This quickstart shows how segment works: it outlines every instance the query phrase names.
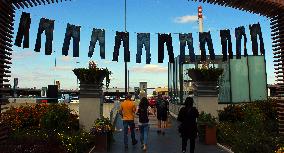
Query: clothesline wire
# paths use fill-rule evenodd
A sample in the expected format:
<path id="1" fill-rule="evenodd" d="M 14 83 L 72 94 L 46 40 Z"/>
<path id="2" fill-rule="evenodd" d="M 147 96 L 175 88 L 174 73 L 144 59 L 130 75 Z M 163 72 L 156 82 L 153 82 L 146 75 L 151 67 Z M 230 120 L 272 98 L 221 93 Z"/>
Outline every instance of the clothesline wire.
<path id="1" fill-rule="evenodd" d="M 177 35 L 181 34 L 185 34 L 185 32 L 142 32 L 130 31 L 126 31 L 130 33 L 136 33 L 134 34 L 141 33 L 150 33 L 151 35 L 162 34 L 173 34 Z M 86 27 L 92 29 L 96 27 L 97 26 L 83 25 L 84 26 L 80 25 L 75 25 L 77 26 Z M 110 29 L 106 28 L 100 28 L 103 29 L 106 31 L 110 31 L 115 32 L 120 30 L 118 30 Z M 67 24 L 68 23 L 72 24 L 70 22 L 63 22 L 60 20 L 56 20 L 54 21 L 62 24 Z M 39 16 L 39 15 L 32 14 L 32 16 L 38 17 L 39 18 L 43 18 L 53 20 L 53 19 L 48 18 Z M 236 27 L 234 28 L 219 28 L 222 30 L 236 30 L 234 29 L 238 27 Z M 221 30 L 208 30 L 206 31 L 214 32 L 218 32 Z M 249 25 L 254 25 L 252 24 L 247 24 L 247 25 L 243 25 L 241 26 L 248 27 L 249 27 Z M 200 32 L 188 32 L 187 33 L 197 34 Z M 256 22 L 258 23 L 261 21 Z M 256 24 L 255 22 L 254 24 Z M 239 27 L 241 27 L 240 25 Z M 122 29 L 121 31 L 123 31 Z"/>

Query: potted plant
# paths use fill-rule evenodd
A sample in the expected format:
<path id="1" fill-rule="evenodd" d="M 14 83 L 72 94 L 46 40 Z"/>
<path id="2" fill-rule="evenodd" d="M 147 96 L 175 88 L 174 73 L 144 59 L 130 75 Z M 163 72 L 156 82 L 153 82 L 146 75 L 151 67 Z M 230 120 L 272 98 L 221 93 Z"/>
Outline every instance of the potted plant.
<path id="1" fill-rule="evenodd" d="M 218 82 L 219 76 L 223 73 L 223 69 L 219 68 L 215 68 L 209 67 L 211 68 L 192 68 L 187 70 L 188 77 L 189 76 L 192 80 L 193 82 L 194 94 L 199 96 L 202 95 L 218 95 Z"/>
<path id="2" fill-rule="evenodd" d="M 201 113 L 198 118 L 197 125 L 198 123 L 198 130 L 199 140 L 204 143 L 210 145 L 215 145 L 217 142 L 216 136 L 216 132 L 217 128 L 216 129 L 217 122 L 215 117 L 214 117 L 210 114 L 204 113 L 206 112 L 201 112 Z"/>
<path id="3" fill-rule="evenodd" d="M 106 78 L 106 88 L 110 87 L 109 86 L 110 81 L 110 77 L 111 71 L 110 71 L 106 68 L 98 68 L 96 63 L 94 61 L 90 61 L 89 64 L 89 68 L 77 68 L 73 70 L 74 74 L 76 75 L 80 82 L 80 87 L 85 84 L 86 85 L 95 85 L 96 88 L 102 88 L 104 78 Z"/>
<path id="4" fill-rule="evenodd" d="M 95 136 L 95 148 L 94 148 L 96 152 L 105 152 L 109 150 L 110 148 L 110 143 L 111 143 L 113 139 L 113 135 L 114 127 L 109 119 L 107 118 L 101 117 L 103 118 L 98 119 L 94 122 L 94 126 L 91 128 L 90 133 Z"/>

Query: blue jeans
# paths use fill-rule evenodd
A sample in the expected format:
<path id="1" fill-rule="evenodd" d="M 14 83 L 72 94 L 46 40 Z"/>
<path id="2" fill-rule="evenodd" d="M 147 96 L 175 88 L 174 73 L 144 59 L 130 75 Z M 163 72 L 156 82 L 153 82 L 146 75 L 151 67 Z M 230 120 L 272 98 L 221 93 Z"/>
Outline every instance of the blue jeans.
<path id="1" fill-rule="evenodd" d="M 67 25 L 64 41 L 62 49 L 62 55 L 68 56 L 68 54 L 71 38 L 73 38 L 73 57 L 79 57 L 79 52 L 80 36 L 80 28 L 82 27 L 78 26 L 72 25 L 68 23 Z"/>
<path id="2" fill-rule="evenodd" d="M 135 137 L 135 133 L 134 129 L 135 127 L 134 120 L 123 120 L 124 134 L 124 145 L 128 145 L 128 127 L 130 127 L 131 133 L 132 142 L 134 142 L 136 140 Z"/>
<path id="3" fill-rule="evenodd" d="M 137 33 L 137 50 L 136 59 L 136 63 L 141 63 L 141 59 L 143 44 L 144 44 L 146 52 L 146 64 L 150 64 L 151 60 L 150 45 L 150 33 Z"/>
<path id="4" fill-rule="evenodd" d="M 142 125 L 139 125 L 140 131 L 140 138 L 141 144 L 143 144 L 147 145 L 147 142 L 149 130 L 150 127 L 148 123 L 142 123 Z"/>

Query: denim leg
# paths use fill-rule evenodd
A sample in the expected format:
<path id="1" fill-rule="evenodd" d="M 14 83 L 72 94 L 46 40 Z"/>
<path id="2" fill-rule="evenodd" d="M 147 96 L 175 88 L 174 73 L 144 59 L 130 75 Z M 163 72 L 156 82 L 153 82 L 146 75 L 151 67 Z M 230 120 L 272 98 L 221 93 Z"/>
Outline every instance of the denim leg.
<path id="1" fill-rule="evenodd" d="M 199 32 L 199 39 L 201 54 L 201 61 L 206 61 L 206 54 L 205 45 L 206 41 L 205 43 L 206 38 L 205 37 L 205 33 L 203 32 Z"/>
<path id="2" fill-rule="evenodd" d="M 162 34 L 158 34 L 158 63 L 163 63 L 164 55 L 164 39 Z"/>
<path id="3" fill-rule="evenodd" d="M 91 37 L 90 45 L 89 48 L 88 57 L 92 57 L 93 55 L 94 49 L 96 44 L 97 38 L 98 37 L 96 32 L 95 29 L 93 29 Z"/>
<path id="4" fill-rule="evenodd" d="M 45 19 L 43 18 L 41 18 L 40 21 L 37 34 L 36 42 L 34 51 L 39 52 L 40 52 L 41 46 L 41 36 L 44 30 L 45 30 L 43 26 Z"/>
<path id="5" fill-rule="evenodd" d="M 80 26 L 74 26 L 72 34 L 73 38 L 73 57 L 79 57 L 79 51 L 80 37 Z"/>
<path id="6" fill-rule="evenodd" d="M 62 50 L 62 55 L 68 56 L 68 53 L 71 39 L 72 35 L 72 31 L 73 29 L 72 25 L 68 23 L 67 26 L 65 36 L 63 45 Z"/>
<path id="7" fill-rule="evenodd" d="M 136 63 L 141 63 L 142 48 L 143 48 L 142 36 L 139 32 L 137 35 L 137 50 L 136 59 Z"/>
<path id="8" fill-rule="evenodd" d="M 51 55 L 52 51 L 53 34 L 54 28 L 54 20 L 50 20 L 46 19 L 45 33 L 46 37 L 45 50 L 45 55 Z"/>
<path id="9" fill-rule="evenodd" d="M 213 44 L 211 37 L 210 31 L 207 36 L 207 43 L 210 56 L 211 61 L 212 60 L 215 60 L 215 56 Z"/>
<path id="10" fill-rule="evenodd" d="M 101 36 L 99 36 L 100 51 L 100 53 L 101 59 L 105 59 L 105 32 L 103 29 Z"/>
<path id="11" fill-rule="evenodd" d="M 191 39 L 190 37 L 189 41 L 187 41 L 188 45 L 190 60 L 191 62 L 195 62 L 195 56 L 193 44 L 193 39 L 191 34 Z"/>
<path id="12" fill-rule="evenodd" d="M 180 48 L 180 63 L 184 63 L 185 57 L 185 52 L 186 40 L 184 39 L 186 39 L 184 35 L 183 34 L 179 34 Z"/>
<path id="13" fill-rule="evenodd" d="M 124 145 L 128 145 L 128 121 L 123 121 L 123 125 L 124 129 L 123 128 L 124 132 Z"/>
<path id="14" fill-rule="evenodd" d="M 169 35 L 166 40 L 166 43 L 169 57 L 169 61 L 170 63 L 174 63 L 174 56 L 172 43 L 172 39 L 171 35 Z"/>
<path id="15" fill-rule="evenodd" d="M 115 43 L 113 55 L 113 60 L 111 61 L 118 61 L 119 51 L 119 50 L 121 43 L 121 36 L 119 32 L 116 32 L 115 41 Z"/>
<path id="16" fill-rule="evenodd" d="M 229 31 L 230 34 L 230 31 L 228 30 L 220 30 L 221 43 L 222 47 L 223 61 L 227 61 L 227 54 L 228 50 L 227 52 L 228 46 L 227 48 L 228 44 L 227 46 L 228 35 L 227 35 Z"/>
<path id="17" fill-rule="evenodd" d="M 141 144 L 144 144 L 144 125 L 139 125 L 140 135 L 140 140 Z"/>
<path id="18" fill-rule="evenodd" d="M 149 128 L 150 128 L 148 123 L 144 125 L 144 144 L 147 145 L 148 144 L 147 141 L 148 143 L 148 138 Z"/>
<path id="19" fill-rule="evenodd" d="M 19 46 L 17 47 L 21 47 L 23 37 L 24 39 L 23 44 L 23 48 L 29 48 L 29 34 L 30 26 L 31 22 L 30 13 L 23 12 L 21 16 L 18 30 L 16 37 L 16 39 L 14 45 Z"/>
<path id="20" fill-rule="evenodd" d="M 135 130 L 134 132 L 135 128 L 135 124 L 134 121 L 129 121 L 129 123 L 131 134 L 132 141 L 133 143 L 136 139 L 135 138 Z"/>
<path id="21" fill-rule="evenodd" d="M 148 41 L 144 41 L 145 48 L 146 52 L 146 64 L 150 64 L 151 63 L 151 59 L 150 44 L 150 33 L 149 35 L 149 39 L 146 40 Z"/>
<path id="22" fill-rule="evenodd" d="M 122 41 L 123 39 L 124 53 L 124 62 L 130 62 L 130 58 L 129 43 L 129 33 L 128 32 L 124 32 L 123 34 Z"/>

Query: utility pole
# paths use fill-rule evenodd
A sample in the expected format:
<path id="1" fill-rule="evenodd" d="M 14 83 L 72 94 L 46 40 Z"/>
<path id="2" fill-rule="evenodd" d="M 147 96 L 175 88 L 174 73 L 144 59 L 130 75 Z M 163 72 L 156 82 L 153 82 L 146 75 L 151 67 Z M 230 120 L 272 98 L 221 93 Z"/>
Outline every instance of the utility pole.
<path id="1" fill-rule="evenodd" d="M 125 95 L 129 94 L 128 93 L 128 82 L 127 84 L 128 80 L 127 78 L 128 76 L 127 71 L 128 73 L 127 69 L 128 71 L 127 66 L 127 62 L 125 62 Z M 124 31 L 126 32 L 127 31 L 126 28 L 126 6 L 127 8 L 126 0 L 124 0 L 124 5 L 125 3 L 124 10 L 125 8 L 124 14 L 125 12 L 124 17 L 124 22 L 125 20 L 124 27 Z"/>

